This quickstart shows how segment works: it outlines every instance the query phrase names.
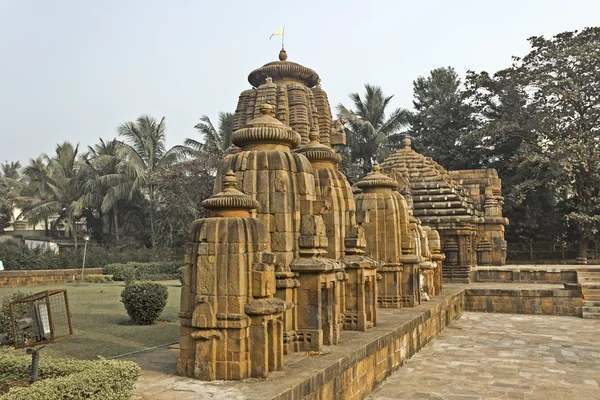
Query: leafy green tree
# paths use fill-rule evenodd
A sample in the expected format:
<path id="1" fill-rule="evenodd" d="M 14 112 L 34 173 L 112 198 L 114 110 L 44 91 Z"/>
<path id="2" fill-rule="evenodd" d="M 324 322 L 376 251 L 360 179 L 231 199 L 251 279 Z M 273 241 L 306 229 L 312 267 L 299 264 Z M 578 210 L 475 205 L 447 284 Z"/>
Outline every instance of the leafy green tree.
<path id="1" fill-rule="evenodd" d="M 532 49 L 524 58 L 515 57 L 513 67 L 497 72 L 492 79 L 484 73 L 470 75 L 467 86 L 484 123 L 478 134 L 488 152 L 483 163 L 498 168 L 509 187 L 507 198 L 517 211 L 520 205 L 526 204 L 529 212 L 515 215 L 529 215 L 529 219 L 514 222 L 529 224 L 529 229 L 539 227 L 544 230 L 544 216 L 552 214 L 563 216 L 563 221 L 575 229 L 579 245 L 579 257 L 586 257 L 588 241 L 597 233 L 600 222 L 599 190 L 600 186 L 600 82 L 600 28 L 587 28 L 580 32 L 564 32 L 551 38 L 533 37 L 529 39 Z M 567 231 L 563 225 L 561 232 Z"/>
<path id="2" fill-rule="evenodd" d="M 479 121 L 479 126 L 467 134 L 467 142 L 478 142 L 481 167 L 496 169 L 502 181 L 504 200 L 504 215 L 511 220 L 505 235 L 510 242 L 539 241 L 555 241 L 563 238 L 565 224 L 556 205 L 558 201 L 553 189 L 548 183 L 551 178 L 552 171 L 547 168 L 541 168 L 528 162 L 526 156 L 530 147 L 537 142 L 537 116 L 534 109 L 528 107 L 528 97 L 525 86 L 520 85 L 513 77 L 511 69 L 497 72 L 492 77 L 486 72 L 477 73 L 469 71 L 465 82 L 467 99 L 474 111 L 475 118 Z"/>
<path id="3" fill-rule="evenodd" d="M 365 91 L 364 100 L 359 93 L 351 93 L 350 97 L 353 103 L 354 109 L 349 109 L 340 103 L 337 108 L 338 117 L 346 121 L 346 136 L 351 158 L 355 164 L 359 164 L 363 176 L 370 171 L 374 162 L 381 162 L 391 151 L 400 136 L 400 132 L 407 126 L 409 114 L 407 110 L 400 108 L 393 111 L 388 118 L 386 110 L 393 96 L 385 96 L 381 87 L 365 84 Z"/>
<path id="4" fill-rule="evenodd" d="M 413 82 L 414 98 L 413 103 L 415 110 L 410 116 L 409 120 L 411 125 L 409 133 L 414 139 L 415 147 L 423 154 L 433 158 L 447 169 L 466 169 L 479 167 L 479 160 L 478 147 L 475 142 L 469 140 L 468 134 L 475 126 L 475 121 L 471 118 L 472 110 L 468 103 L 464 101 L 465 95 L 461 88 L 461 81 L 452 67 L 443 67 L 432 70 L 427 78 L 420 76 Z"/>
<path id="5" fill-rule="evenodd" d="M 121 181 L 116 185 L 111 193 L 114 199 L 126 198 L 131 199 L 140 191 L 147 196 L 149 204 L 149 218 L 152 246 L 156 249 L 157 241 L 156 220 L 155 216 L 157 204 L 156 181 L 157 174 L 167 169 L 181 158 L 185 150 L 184 146 L 175 146 L 169 149 L 166 148 L 166 124 L 164 116 L 158 123 L 153 117 L 142 115 L 134 122 L 127 122 L 118 127 L 119 136 L 124 138 L 119 150 L 119 155 L 123 161 L 121 165 Z"/>
<path id="6" fill-rule="evenodd" d="M 579 244 L 579 257 L 586 258 L 588 243 L 600 226 L 600 81 L 600 28 L 594 27 L 579 31 L 564 32 L 548 39 L 541 36 L 529 38 L 532 49 L 524 58 L 517 59 L 513 69 L 516 81 L 527 88 L 529 105 L 538 114 L 537 143 L 530 144 L 526 158 L 535 166 L 552 170 L 551 186 L 571 211 L 566 217 L 567 222 L 577 228 Z"/>
<path id="7" fill-rule="evenodd" d="M 202 162 L 202 157 L 172 165 L 169 169 L 162 172 L 157 176 L 156 185 L 158 196 L 158 205 L 156 228 L 159 241 L 171 249 L 179 247 L 186 243 L 189 239 L 189 226 L 196 219 L 209 216 L 208 211 L 201 206 L 203 200 L 211 196 L 214 184 L 214 176 L 211 165 L 206 162 Z"/>

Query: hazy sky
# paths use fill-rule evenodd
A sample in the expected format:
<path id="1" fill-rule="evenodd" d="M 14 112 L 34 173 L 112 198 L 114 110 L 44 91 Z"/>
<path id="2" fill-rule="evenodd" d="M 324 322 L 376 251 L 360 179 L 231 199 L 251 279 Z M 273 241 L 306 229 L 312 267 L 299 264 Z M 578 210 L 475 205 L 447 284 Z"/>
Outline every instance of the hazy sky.
<path id="1" fill-rule="evenodd" d="M 0 0 L 0 160 L 26 160 L 43 152 L 52 153 L 57 143 L 67 140 L 85 147 L 102 138 L 115 138 L 117 125 L 143 114 L 166 118 L 168 145 L 180 144 L 186 137 L 200 138 L 193 127 L 201 115 L 206 114 L 216 122 L 218 111 L 234 111 L 239 93 L 250 86 L 246 79 L 251 70 L 277 58 L 280 42 L 278 36 L 269 41 L 269 34 L 286 25 L 285 44 L 290 59 L 318 71 L 333 107 L 340 102 L 348 104 L 348 92 L 362 92 L 364 83 L 379 84 L 387 94 L 394 94 L 393 107 L 411 107 L 413 79 L 439 66 L 452 66 L 463 76 L 468 69 L 493 72 L 510 65 L 512 55 L 525 55 L 528 50 L 527 38 L 534 35 L 551 36 L 562 31 L 579 29 L 600 23 L 600 1 L 553 0 L 453 1 L 326 1 L 253 1 L 47 0 Z"/>

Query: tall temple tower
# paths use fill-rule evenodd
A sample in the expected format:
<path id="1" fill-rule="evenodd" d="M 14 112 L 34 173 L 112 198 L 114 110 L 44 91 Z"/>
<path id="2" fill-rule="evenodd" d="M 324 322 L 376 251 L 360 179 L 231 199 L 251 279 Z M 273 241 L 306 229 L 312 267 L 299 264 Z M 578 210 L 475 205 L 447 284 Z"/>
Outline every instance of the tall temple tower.
<path id="1" fill-rule="evenodd" d="M 389 234 L 390 240 L 398 240 L 392 252 L 373 251 L 365 232 L 371 213 L 374 221 L 387 220 L 388 211 L 378 206 L 357 210 L 353 191 L 338 166 L 341 159 L 332 146 L 345 143 L 343 124 L 332 120 L 330 105 L 317 73 L 311 69 L 287 60 L 287 53 L 282 49 L 279 59 L 251 72 L 248 78 L 252 88 L 241 93 L 234 118 L 233 149 L 219 163 L 213 196 L 203 203 L 211 212 L 211 217 L 194 221 L 192 239 L 187 248 L 185 282 L 182 286 L 179 373 L 201 379 L 243 379 L 247 377 L 266 377 L 269 372 L 282 368 L 284 355 L 300 351 L 320 351 L 326 345 L 338 345 L 342 330 L 364 331 L 377 324 L 378 289 L 398 305 L 413 306 L 420 303 L 423 283 L 420 277 L 435 266 L 428 245 L 429 233 L 409 211 L 409 204 L 398 194 L 389 193 L 400 216 L 401 236 Z M 384 264 L 395 269 L 383 285 L 378 285 L 378 268 Z M 429 272 L 430 286 L 435 284 L 433 275 Z"/>

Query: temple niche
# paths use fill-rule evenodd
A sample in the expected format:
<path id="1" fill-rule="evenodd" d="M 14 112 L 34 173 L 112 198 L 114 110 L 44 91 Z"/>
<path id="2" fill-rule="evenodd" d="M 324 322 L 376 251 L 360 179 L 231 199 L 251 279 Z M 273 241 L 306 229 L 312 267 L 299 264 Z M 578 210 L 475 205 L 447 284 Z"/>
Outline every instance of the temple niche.
<path id="1" fill-rule="evenodd" d="M 412 149 L 410 137 L 403 140 L 403 147 L 387 158 L 382 164 L 383 171 L 401 184 L 403 192 L 410 196 L 414 215 L 424 225 L 439 232 L 441 251 L 446 257 L 442 273 L 444 280 L 455 282 L 470 282 L 470 268 L 477 265 L 504 265 L 506 261 L 506 242 L 504 238 L 504 228 L 508 223 L 508 219 L 502 216 L 503 197 L 501 195 L 501 182 L 494 169 L 480 170 L 447 171 L 433 160 L 418 153 Z"/>
<path id="2" fill-rule="evenodd" d="M 396 181 L 377 172 L 376 181 L 386 181 L 374 204 L 369 198 L 372 189 L 366 187 L 359 206 L 350 185 L 338 168 L 341 158 L 332 145 L 345 143 L 343 121 L 333 121 L 328 97 L 315 71 L 287 60 L 287 53 L 282 49 L 279 59 L 251 72 L 248 80 L 253 87 L 240 95 L 234 118 L 233 149 L 220 162 L 215 180 L 214 195 L 203 203 L 211 212 L 211 217 L 195 221 L 192 227 L 192 240 L 187 246 L 185 282 L 182 288 L 180 354 L 177 367 L 179 374 L 206 380 L 223 379 L 265 378 L 271 371 L 281 369 L 287 354 L 303 351 L 320 351 L 326 346 L 341 343 L 344 330 L 364 331 L 378 324 L 378 307 L 412 307 L 441 291 L 442 256 L 437 231 L 422 224 L 412 213 L 410 193 L 396 193 Z M 382 241 L 373 242 L 372 235 L 380 235 L 379 229 L 386 230 Z"/>

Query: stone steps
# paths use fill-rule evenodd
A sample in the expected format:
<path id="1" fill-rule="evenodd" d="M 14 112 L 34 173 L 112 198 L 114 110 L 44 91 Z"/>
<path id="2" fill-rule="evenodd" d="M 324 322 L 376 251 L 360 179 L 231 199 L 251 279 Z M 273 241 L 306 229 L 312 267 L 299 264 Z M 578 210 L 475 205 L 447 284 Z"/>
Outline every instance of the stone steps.
<path id="1" fill-rule="evenodd" d="M 585 300 L 586 299 L 591 298 L 591 297 L 600 299 L 600 289 L 588 289 L 584 287 L 582 287 L 583 292 Z"/>
<path id="2" fill-rule="evenodd" d="M 577 270 L 577 279 L 581 287 L 583 295 L 582 318 L 589 319 L 600 319 L 600 271 L 594 270 Z"/>
<path id="3" fill-rule="evenodd" d="M 447 267 L 443 268 L 442 272 L 442 276 L 443 282 L 450 283 L 470 283 L 470 267 L 466 267 Z"/>
<path id="4" fill-rule="evenodd" d="M 582 306 L 582 318 L 587 319 L 600 319 L 600 307 L 588 307 L 584 306 L 583 308 Z"/>
<path id="5" fill-rule="evenodd" d="M 600 282 L 600 276 L 583 276 L 583 277 L 578 275 L 577 279 L 579 283 L 583 283 Z"/>
<path id="6" fill-rule="evenodd" d="M 591 291 L 594 290 L 600 291 L 600 282 L 593 282 L 595 283 L 587 282 L 580 283 L 580 284 L 583 290 Z"/>

